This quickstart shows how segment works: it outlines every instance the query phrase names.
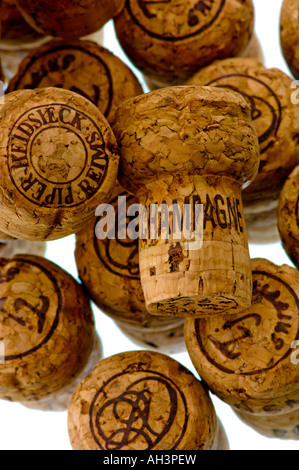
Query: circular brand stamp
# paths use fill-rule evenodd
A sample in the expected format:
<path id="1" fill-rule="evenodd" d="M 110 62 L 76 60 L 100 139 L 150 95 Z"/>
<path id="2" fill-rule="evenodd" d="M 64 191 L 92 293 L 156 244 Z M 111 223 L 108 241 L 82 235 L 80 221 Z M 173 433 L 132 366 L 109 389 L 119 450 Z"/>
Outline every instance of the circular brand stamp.
<path id="1" fill-rule="evenodd" d="M 259 271 L 253 271 L 253 298 L 252 305 L 244 314 L 230 320 L 226 318 L 221 322 L 218 317 L 209 321 L 195 319 L 195 327 L 197 342 L 202 352 L 211 364 L 220 370 L 230 374 L 253 375 L 273 369 L 293 352 L 291 346 L 293 342 L 299 338 L 299 300 L 295 292 L 285 281 L 270 273 Z"/>
<path id="2" fill-rule="evenodd" d="M 274 144 L 281 121 L 281 104 L 275 92 L 269 86 L 259 79 L 248 75 L 234 73 L 219 77 L 206 84 L 206 86 L 215 86 L 223 88 L 227 88 L 239 93 L 247 100 L 251 107 L 251 115 L 257 131 L 259 140 L 261 155 L 265 152 Z"/>
<path id="3" fill-rule="evenodd" d="M 5 356 L 1 359 L 5 361 L 11 361 L 25 357 L 35 352 L 48 342 L 53 334 L 58 324 L 61 301 L 61 296 L 59 288 L 54 278 L 46 269 L 35 262 L 31 261 L 29 262 L 22 259 L 14 258 L 15 259 L 1 269 L 0 278 L 0 312 L 1 318 L 0 339 L 4 344 L 4 348 Z"/>
<path id="4" fill-rule="evenodd" d="M 124 450 L 134 448 L 141 450 L 152 450 L 171 433 L 174 439 L 170 450 L 175 450 L 185 435 L 188 421 L 188 412 L 186 400 L 184 395 L 172 380 L 161 373 L 149 370 L 142 371 L 125 371 L 110 378 L 96 393 L 90 407 L 90 426 L 93 438 L 101 450 Z"/>
<path id="5" fill-rule="evenodd" d="M 171 0 L 166 0 L 162 1 L 156 0 L 149 1 L 143 0 L 127 0 L 127 8 L 129 13 L 136 24 L 149 35 L 155 38 L 170 41 L 180 41 L 194 36 L 199 35 L 212 26 L 214 22 L 218 19 L 224 7 L 226 0 L 186 0 L 183 5 L 181 1 Z"/>
<path id="6" fill-rule="evenodd" d="M 8 157 L 7 162 L 11 180 L 19 192 L 27 199 L 36 205 L 50 207 L 68 207 L 80 205 L 97 193 L 106 174 L 108 166 L 108 156 L 105 150 L 102 133 L 92 118 L 86 114 L 66 104 L 52 103 L 54 104 L 35 107 L 22 114 L 11 129 L 8 141 L 7 152 Z"/>
<path id="7" fill-rule="evenodd" d="M 19 76 L 15 80 L 13 89 L 31 89 L 52 87 L 63 88 L 79 94 L 88 99 L 99 108 L 104 115 L 107 116 L 111 108 L 113 93 L 112 77 L 109 69 L 101 57 L 88 49 L 88 47 L 78 44 L 51 44 L 46 48 L 42 48 L 39 54 L 35 52 L 31 59 L 27 61 L 26 65 Z M 92 76 L 92 81 L 90 78 L 90 71 L 93 71 Z"/>

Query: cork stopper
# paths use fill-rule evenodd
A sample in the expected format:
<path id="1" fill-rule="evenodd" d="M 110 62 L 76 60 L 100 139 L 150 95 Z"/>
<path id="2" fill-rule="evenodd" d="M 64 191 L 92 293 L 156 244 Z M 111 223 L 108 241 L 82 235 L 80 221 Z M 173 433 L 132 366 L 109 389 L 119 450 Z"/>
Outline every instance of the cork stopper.
<path id="1" fill-rule="evenodd" d="M 34 90 L 19 90 L 6 95 L 4 102 L 0 107 L 1 130 L 0 143 L 0 185 L 1 189 L 0 204 L 1 209 L 0 222 L 0 230 L 16 238 L 39 241 L 54 240 L 74 233 L 82 228 L 94 214 L 96 207 L 110 196 L 116 179 L 119 159 L 116 140 L 108 123 L 100 111 L 88 99 L 67 90 L 54 88 L 43 88 Z"/>
<path id="2" fill-rule="evenodd" d="M 114 120 L 115 110 L 125 100 L 143 93 L 143 89 L 135 76 L 125 63 L 109 51 L 92 41 L 82 40 L 72 41 L 52 40 L 28 54 L 21 64 L 17 73 L 8 86 L 8 92 L 23 89 L 29 89 L 53 87 L 64 88 L 82 95 L 99 108 L 111 125 Z"/>
<path id="3" fill-rule="evenodd" d="M 241 54 L 241 57 L 254 59 L 258 61 L 263 64 L 265 63 L 265 57 L 263 49 L 263 46 L 259 38 L 255 32 L 254 32 L 246 50 Z"/>
<path id="4" fill-rule="evenodd" d="M 142 286 L 140 280 L 138 238 L 134 238 L 129 231 L 129 225 L 133 218 L 128 215 L 131 208 L 138 205 L 137 199 L 128 193 L 117 183 L 109 203 L 111 213 L 109 227 L 112 231 L 108 237 L 101 231 L 106 222 L 106 214 L 100 215 L 89 222 L 76 236 L 75 259 L 80 279 L 92 299 L 99 309 L 112 318 L 123 333 L 135 343 L 143 347 L 154 349 L 167 354 L 173 354 L 186 351 L 184 336 L 184 319 L 153 316 L 147 311 Z"/>
<path id="5" fill-rule="evenodd" d="M 250 415 L 264 416 L 280 415 L 299 409 L 299 388 L 298 384 L 299 374 L 298 365 L 293 356 L 295 343 L 298 339 L 299 323 L 299 271 L 287 265 L 277 266 L 266 259 L 252 259 L 253 283 L 252 306 L 236 316 L 219 316 L 208 319 L 187 319 L 185 326 L 186 345 L 193 364 L 199 375 L 215 395 L 235 409 Z"/>
<path id="6" fill-rule="evenodd" d="M 53 2 L 53 0 L 42 0 L 38 2 L 35 0 L 16 0 L 17 5 L 23 16 L 30 26 L 40 33 L 55 37 L 59 37 L 69 39 L 75 39 L 86 36 L 99 30 L 110 20 L 122 10 L 125 0 L 102 0 L 99 2 L 96 0 L 65 0 L 61 2 Z"/>
<path id="7" fill-rule="evenodd" d="M 298 41 L 299 37 L 298 24 L 298 4 L 296 0 L 283 0 L 281 8 L 280 25 L 280 40 L 282 52 L 289 68 L 293 76 L 297 79 L 299 78 L 299 50 Z"/>
<path id="8" fill-rule="evenodd" d="M 12 239 L 6 238 L 5 234 L 0 233 L 0 258 L 10 258 L 18 254 L 29 254 L 39 256 L 45 256 L 47 245 L 45 242 L 37 241 L 38 242 L 24 240 Z"/>
<path id="9" fill-rule="evenodd" d="M 116 123 L 113 128 L 120 146 L 121 161 L 119 175 L 120 184 L 128 191 L 136 196 L 143 207 L 142 226 L 139 239 L 139 257 L 141 281 L 148 311 L 156 315 L 192 316 L 211 315 L 228 311 L 245 310 L 251 303 L 251 277 L 246 229 L 243 217 L 241 191 L 243 185 L 254 178 L 258 170 L 259 156 L 257 137 L 251 121 L 250 109 L 243 98 L 235 92 L 205 87 L 172 87 L 155 91 L 127 101 L 118 109 Z M 168 215 L 169 227 L 164 223 Z"/>
<path id="10" fill-rule="evenodd" d="M 116 34 L 120 44 L 126 54 L 133 64 L 151 80 L 159 82 L 161 86 L 181 85 L 199 69 L 217 59 L 240 55 L 247 48 L 253 34 L 254 18 L 254 8 L 251 0 L 211 0 L 198 2 L 198 0 L 172 0 L 161 2 L 141 2 L 137 0 L 127 0 L 124 8 L 114 20 Z"/>
<path id="11" fill-rule="evenodd" d="M 211 86 L 234 90 L 242 95 L 250 105 L 252 118 L 259 140 L 261 160 L 258 174 L 254 181 L 244 189 L 242 196 L 249 241 L 258 242 L 263 241 L 269 243 L 278 241 L 277 220 L 277 209 L 279 194 L 286 179 L 290 172 L 299 162 L 298 134 L 299 128 L 299 110 L 292 102 L 292 79 L 279 69 L 269 69 L 253 59 L 231 58 L 222 61 L 218 61 L 196 73 L 186 84 L 191 85 Z"/>
<path id="12" fill-rule="evenodd" d="M 286 252 L 296 267 L 299 269 L 299 166 L 297 166 L 289 176 L 281 192 L 278 209 L 278 228 L 282 244 Z"/>
<path id="13" fill-rule="evenodd" d="M 1 259 L 0 283 L 1 310 L 0 337 L 1 343 L 0 384 L 0 398 L 38 406 L 40 400 L 48 398 L 68 385 L 81 371 L 85 367 L 93 348 L 95 334 L 93 316 L 89 300 L 78 282 L 62 269 L 45 258 L 29 255 L 18 255 L 11 259 Z"/>
<path id="14" fill-rule="evenodd" d="M 118 354 L 100 361 L 91 374 L 84 379 L 76 389 L 70 403 L 68 415 L 68 425 L 70 440 L 74 450 L 102 450 L 106 451 L 127 450 L 211 450 L 218 446 L 217 438 L 219 431 L 216 414 L 210 397 L 199 381 L 183 366 L 172 358 L 159 353 L 147 351 L 135 351 Z"/>
<path id="15" fill-rule="evenodd" d="M 295 410 L 288 413 L 278 415 L 262 416 L 257 416 L 236 410 L 235 411 L 236 414 L 242 422 L 253 429 L 260 434 L 268 438 L 284 440 L 299 440 L 299 410 Z"/>
<path id="16" fill-rule="evenodd" d="M 26 22 L 21 14 L 17 8 L 15 0 L 0 0 L 1 20 L 1 41 L 8 41 L 17 39 L 25 42 L 34 41 L 41 36 Z"/>

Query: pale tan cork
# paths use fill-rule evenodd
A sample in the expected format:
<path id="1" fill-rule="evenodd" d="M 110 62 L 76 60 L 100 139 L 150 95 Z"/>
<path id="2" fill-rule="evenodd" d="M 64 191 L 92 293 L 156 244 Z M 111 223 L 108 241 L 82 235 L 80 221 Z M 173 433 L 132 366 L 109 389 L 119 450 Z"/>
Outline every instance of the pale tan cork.
<path id="1" fill-rule="evenodd" d="M 0 232 L 0 258 L 10 258 L 18 254 L 28 254 L 40 256 L 45 256 L 47 246 L 46 242 L 37 241 L 37 242 L 32 241 L 20 240 L 11 238 Z"/>
<path id="2" fill-rule="evenodd" d="M 186 320 L 185 329 L 186 345 L 193 364 L 199 375 L 213 393 L 235 409 L 250 415 L 263 416 L 281 415 L 299 409 L 299 374 L 298 363 L 294 359 L 294 344 L 299 338 L 299 271 L 288 265 L 278 266 L 265 259 L 252 259 L 253 281 L 253 295 L 251 307 L 234 316 L 219 316 L 208 319 Z"/>
<path id="3" fill-rule="evenodd" d="M 65 0 L 54 2 L 51 0 L 41 0 L 37 3 L 36 0 L 16 0 L 17 5 L 23 16 L 30 26 L 40 33 L 55 37 L 59 37 L 69 39 L 75 39 L 86 36 L 98 31 L 110 20 L 122 10 L 125 0 L 101 0 L 101 2 L 94 0 Z"/>
<path id="4" fill-rule="evenodd" d="M 283 0 L 281 8 L 280 25 L 280 40 L 282 52 L 289 68 L 294 77 L 297 79 L 299 78 L 299 48 L 298 44 L 299 34 L 299 8 L 297 0 Z"/>
<path id="5" fill-rule="evenodd" d="M 299 440 L 299 410 L 295 410 L 281 415 L 260 416 L 256 416 L 251 414 L 245 413 L 235 410 L 236 415 L 247 425 L 253 429 L 260 434 L 268 438 L 284 440 Z"/>
<path id="6" fill-rule="evenodd" d="M 86 98 L 67 90 L 49 87 L 33 90 L 20 90 L 7 94 L 3 103 L 0 107 L 1 131 L 0 142 L 0 184 L 1 188 L 0 201 L 1 212 L 0 221 L 0 230 L 15 238 L 36 241 L 44 241 L 58 239 L 79 231 L 92 217 L 98 204 L 107 201 L 113 189 L 117 175 L 119 158 L 116 139 L 107 121 L 99 110 Z"/>
<path id="7" fill-rule="evenodd" d="M 137 0 L 126 0 L 125 7 L 118 16 L 114 19 L 115 29 L 119 42 L 124 51 L 133 64 L 148 78 L 154 82 L 158 82 L 160 86 L 181 85 L 200 68 L 215 60 L 242 54 L 246 50 L 253 35 L 254 23 L 254 8 L 251 0 L 210 0 L 206 1 L 190 0 L 171 0 L 160 2 L 141 2 Z"/>
<path id="8" fill-rule="evenodd" d="M 125 191 L 118 183 L 114 190 L 113 195 L 109 203 L 113 209 L 111 226 L 115 227 L 109 237 L 104 238 L 104 234 L 99 234 L 98 225 L 105 222 L 105 214 L 94 218 L 76 235 L 75 258 L 80 279 L 92 299 L 99 309 L 112 318 L 123 333 L 138 345 L 168 354 L 174 354 L 186 351 L 184 336 L 184 319 L 178 318 L 169 318 L 154 316 L 147 311 L 142 287 L 140 280 L 138 247 L 138 237 L 131 238 L 128 226 L 133 217 L 126 217 L 129 208 L 138 203 L 137 199 Z"/>
<path id="9" fill-rule="evenodd" d="M 84 40 L 69 41 L 63 40 L 52 40 L 29 53 L 22 62 L 17 73 L 9 83 L 7 91 L 8 93 L 16 90 L 55 87 L 63 88 L 77 93 L 89 99 L 104 115 L 110 124 L 113 124 L 116 109 L 125 100 L 143 93 L 142 87 L 135 75 L 125 63 L 107 49 L 92 41 Z"/>
<path id="10" fill-rule="evenodd" d="M 19 402 L 33 408 L 44 409 L 55 409 L 57 394 L 70 386 L 88 364 L 96 341 L 93 315 L 89 299 L 78 282 L 69 274 L 58 266 L 45 258 L 29 255 L 18 255 L 10 259 L 1 258 L 1 282 L 0 286 L 1 306 L 1 321 L 0 328 L 1 350 L 0 379 L 0 395 L 1 399 Z M 97 362 L 102 358 L 99 351 Z M 74 386 L 68 394 L 73 394 Z M 102 349 L 97 345 L 97 350 Z"/>
<path id="11" fill-rule="evenodd" d="M 120 147 L 120 161 L 119 182 L 126 190 L 135 195 L 146 210 L 146 221 L 141 232 L 139 244 L 140 275 L 148 311 L 153 314 L 185 317 L 217 314 L 226 311 L 238 312 L 251 305 L 251 274 L 246 231 L 243 215 L 241 196 L 242 185 L 256 177 L 259 163 L 258 141 L 251 119 L 249 106 L 241 96 L 235 92 L 209 87 L 191 87 L 163 88 L 127 101 L 117 109 L 116 122 L 113 128 Z M 189 205 L 189 214 L 196 229 L 195 235 L 186 233 L 188 215 L 181 225 L 182 230 L 171 232 L 168 239 L 163 229 L 161 220 L 157 216 L 156 232 L 151 211 L 158 210 L 162 203 L 168 208 L 177 203 L 183 217 L 183 205 Z M 174 227 L 172 215 L 170 211 L 170 228 Z"/>
<path id="12" fill-rule="evenodd" d="M 280 70 L 273 68 L 269 69 L 259 62 L 253 59 L 237 58 L 229 58 L 221 61 L 217 61 L 195 74 L 186 84 L 190 85 L 213 86 L 233 90 L 241 94 L 247 101 L 251 107 L 251 113 L 253 121 L 259 140 L 261 160 L 258 175 L 243 191 L 242 196 L 249 243 L 273 243 L 279 241 L 279 236 L 277 226 L 277 210 L 279 194 L 288 175 L 299 162 L 299 148 L 298 144 L 299 126 L 299 107 L 294 105 L 292 101 L 292 78 Z"/>
<path id="13" fill-rule="evenodd" d="M 299 270 L 299 166 L 297 166 L 289 176 L 280 194 L 278 210 L 278 228 L 282 244 L 286 252 L 293 263 Z"/>
<path id="14" fill-rule="evenodd" d="M 68 412 L 68 425 L 70 441 L 74 450 L 107 450 L 111 451 L 122 450 L 214 450 L 225 445 L 225 438 L 219 442 L 220 428 L 213 404 L 208 393 L 190 371 L 173 359 L 163 354 L 150 351 L 132 351 L 118 354 L 100 361 L 91 374 L 86 377 L 77 387 L 71 400 Z"/>
<path id="15" fill-rule="evenodd" d="M 257 34 L 254 32 L 246 50 L 242 53 L 240 57 L 249 58 L 257 60 L 261 63 L 265 64 L 265 56 L 262 43 L 261 42 Z"/>

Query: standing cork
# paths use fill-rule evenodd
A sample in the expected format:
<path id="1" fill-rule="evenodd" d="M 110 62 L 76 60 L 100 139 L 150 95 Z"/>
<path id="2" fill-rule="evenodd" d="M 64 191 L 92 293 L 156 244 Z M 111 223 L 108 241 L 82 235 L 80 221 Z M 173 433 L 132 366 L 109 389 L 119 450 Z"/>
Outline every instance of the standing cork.
<path id="1" fill-rule="evenodd" d="M 289 266 L 278 266 L 265 259 L 253 259 L 252 263 L 253 279 L 253 295 L 251 307 L 234 316 L 219 316 L 208 319 L 187 319 L 185 327 L 185 336 L 187 348 L 191 359 L 199 375 L 213 393 L 235 409 L 248 414 L 251 421 L 251 415 L 264 417 L 276 415 L 280 416 L 299 409 L 299 374 L 298 361 L 294 359 L 294 345 L 299 336 L 299 271 Z"/>
<path id="2" fill-rule="evenodd" d="M 283 247 L 295 266 L 299 269 L 299 166 L 297 166 L 289 176 L 282 190 L 279 201 L 278 214 L 278 227 Z"/>
<path id="3" fill-rule="evenodd" d="M 217 418 L 211 399 L 199 381 L 183 366 L 173 359 L 162 354 L 148 351 L 135 351 L 118 354 L 100 361 L 91 374 L 80 383 L 74 393 L 70 403 L 68 415 L 68 427 L 71 444 L 74 450 L 102 450 L 106 451 L 147 450 L 220 450 L 223 441 L 219 443 L 220 423 Z"/>
<path id="4" fill-rule="evenodd" d="M 53 0 L 41 0 L 37 3 L 36 0 L 15 0 L 20 11 L 30 26 L 40 33 L 55 37 L 60 37 L 68 39 L 75 39 L 86 36 L 99 30 L 110 20 L 122 10 L 125 0 L 101 0 L 101 2 L 94 0 L 65 0 L 57 2 L 53 2 Z"/>
<path id="5" fill-rule="evenodd" d="M 250 109 L 243 98 L 235 92 L 205 87 L 174 87 L 161 89 L 127 101 L 118 110 L 114 130 L 120 146 L 121 159 L 119 181 L 126 190 L 135 195 L 144 208 L 139 248 L 141 280 L 148 312 L 159 315 L 196 316 L 243 310 L 251 304 L 251 277 L 246 229 L 243 216 L 241 196 L 242 185 L 254 178 L 258 170 L 259 156 L 257 137 L 251 121 Z"/>
<path id="6" fill-rule="evenodd" d="M 112 213 L 111 218 L 111 231 L 110 236 L 100 233 L 102 225 L 106 224 L 105 217 L 101 216 L 91 220 L 76 236 L 75 258 L 80 279 L 94 302 L 103 312 L 111 317 L 124 334 L 130 338 L 135 344 L 169 354 L 174 354 L 186 351 L 184 336 L 184 319 L 153 316 L 146 309 L 144 296 L 140 280 L 138 246 L 138 239 L 130 238 L 128 228 L 132 217 L 127 216 L 129 209 L 138 204 L 137 199 L 128 193 L 117 183 L 112 198 L 109 202 Z"/>
<path id="7" fill-rule="evenodd" d="M 135 0 L 126 0 L 125 8 L 114 20 L 116 33 L 121 46 L 134 65 L 158 87 L 173 85 L 181 85 L 200 68 L 210 63 L 214 60 L 238 55 L 246 50 L 253 34 L 254 18 L 254 8 L 251 0 L 172 0 L 161 2 L 147 2 Z"/>
<path id="8" fill-rule="evenodd" d="M 284 57 L 289 68 L 291 72 L 297 80 L 299 77 L 299 47 L 298 42 L 299 38 L 298 19 L 298 4 L 297 0 L 283 0 L 281 9 L 280 26 L 280 37 L 281 47 Z"/>
<path id="9" fill-rule="evenodd" d="M 114 122 L 115 111 L 120 104 L 127 99 L 143 93 L 143 89 L 132 71 L 117 57 L 109 51 L 92 41 L 67 41 L 53 40 L 29 53 L 20 65 L 18 72 L 8 85 L 8 92 L 23 89 L 30 89 L 52 87 L 64 88 L 82 95 L 95 104 L 107 119 L 110 124 Z"/>
<path id="10" fill-rule="evenodd" d="M 299 148 L 298 144 L 299 124 L 299 107 L 292 104 L 292 79 L 280 70 L 276 69 L 269 69 L 253 59 L 233 58 L 216 62 L 198 72 L 188 81 L 187 85 L 213 86 L 234 90 L 244 97 L 250 105 L 252 118 L 259 140 L 261 160 L 258 174 L 254 181 L 244 189 L 242 195 L 245 218 L 249 243 L 273 243 L 279 241 L 279 236 L 277 226 L 277 210 L 279 195 L 287 176 L 299 162 Z"/>
<path id="11" fill-rule="evenodd" d="M 0 282 L 1 312 L 0 334 L 1 346 L 0 381 L 0 398 L 19 402 L 32 408 L 57 410 L 67 408 L 72 393 L 78 382 L 79 375 L 87 365 L 97 341 L 90 301 L 79 284 L 66 272 L 50 261 L 40 257 L 28 255 L 18 255 L 11 259 L 1 259 Z M 101 357 L 99 350 L 93 366 Z M 59 394 L 66 398 L 63 404 Z"/>
<path id="12" fill-rule="evenodd" d="M 14 237 L 30 240 L 55 240 L 79 231 L 92 217 L 98 204 L 105 202 L 109 198 L 116 180 L 119 159 L 116 140 L 108 123 L 100 111 L 88 99 L 67 90 L 54 88 L 43 88 L 35 90 L 21 90 L 7 94 L 4 103 L 0 108 L 1 131 L 0 142 L 0 185 L 1 189 L 0 204 L 1 209 L 0 222 L 0 230 Z"/>

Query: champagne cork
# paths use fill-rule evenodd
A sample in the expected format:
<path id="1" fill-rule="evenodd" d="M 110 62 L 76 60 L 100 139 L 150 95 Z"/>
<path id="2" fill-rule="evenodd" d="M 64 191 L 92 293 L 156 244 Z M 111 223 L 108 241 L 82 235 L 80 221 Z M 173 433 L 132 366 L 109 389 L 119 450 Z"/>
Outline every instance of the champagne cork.
<path id="1" fill-rule="evenodd" d="M 6 238 L 5 234 L 0 233 L 0 258 L 10 258 L 18 254 L 30 254 L 38 256 L 45 256 L 47 244 L 44 242 L 38 241 L 38 242 L 13 239 Z"/>
<path id="2" fill-rule="evenodd" d="M 259 163 L 259 154 L 257 137 L 251 121 L 250 109 L 243 98 L 235 92 L 206 87 L 174 87 L 160 89 L 127 101 L 118 108 L 116 122 L 113 128 L 120 146 L 120 161 L 119 182 L 126 190 L 135 195 L 143 207 L 142 224 L 139 239 L 139 257 L 141 281 L 148 311 L 153 314 L 184 317 L 219 314 L 228 311 L 237 312 L 251 305 L 251 274 L 245 223 L 243 217 L 241 194 L 242 185 L 256 177 Z"/>
<path id="3" fill-rule="evenodd" d="M 293 76 L 297 79 L 299 78 L 299 50 L 298 41 L 299 37 L 298 22 L 298 4 L 297 0 L 283 0 L 282 3 L 280 21 L 280 40 L 282 52 L 284 56 L 286 62 Z"/>
<path id="4" fill-rule="evenodd" d="M 69 393 L 68 399 L 63 408 L 67 408 L 70 397 L 77 383 L 75 380 L 86 366 L 97 342 L 90 302 L 79 283 L 62 269 L 47 259 L 30 255 L 18 255 L 10 259 L 1 258 L 1 318 L 0 337 L 1 341 L 0 394 L 1 399 L 19 402 L 31 408 L 56 410 L 56 401 L 59 391 L 65 395 L 67 387 Z M 102 355 L 97 354 L 97 363 Z M 58 410 L 63 405 L 59 400 Z"/>
<path id="5" fill-rule="evenodd" d="M 44 88 L 33 90 L 19 90 L 6 95 L 4 102 L 0 107 L 1 130 L 0 161 L 1 172 L 0 179 L 1 192 L 0 201 L 1 212 L 0 221 L 0 230 L 16 238 L 35 241 L 42 241 L 58 239 L 79 231 L 92 217 L 97 206 L 108 199 L 115 183 L 119 160 L 116 140 L 108 123 L 102 114 L 88 99 L 67 90 L 54 88 Z"/>
<path id="6" fill-rule="evenodd" d="M 19 9 L 25 19 L 31 27 L 41 34 L 69 39 L 75 39 L 86 36 L 98 31 L 110 20 L 122 10 L 125 0 L 102 0 L 99 2 L 96 0 L 66 0 L 59 2 L 53 2 L 53 0 L 42 0 L 38 2 L 35 0 L 16 0 Z"/>
<path id="7" fill-rule="evenodd" d="M 297 268 L 299 269 L 299 166 L 297 166 L 289 176 L 283 187 L 279 200 L 278 215 L 278 227 L 282 244 L 289 257 Z"/>
<path id="8" fill-rule="evenodd" d="M 116 34 L 120 44 L 127 56 L 136 67 L 158 87 L 181 85 L 199 69 L 215 60 L 238 55 L 245 51 L 248 46 L 253 34 L 254 20 L 254 8 L 251 0 L 210 0 L 206 1 L 190 0 L 172 0 L 161 2 L 143 2 L 136 0 L 126 0 L 125 7 L 114 20 Z"/>
<path id="9" fill-rule="evenodd" d="M 220 427 L 213 405 L 208 393 L 190 371 L 173 359 L 160 353 L 148 351 L 132 351 L 118 354 L 100 361 L 91 374 L 80 383 L 73 394 L 68 411 L 68 426 L 71 445 L 74 450 L 96 450 L 113 451 L 140 450 L 144 451 L 153 450 L 218 450 Z"/>
<path id="10" fill-rule="evenodd" d="M 185 336 L 187 349 L 193 364 L 201 378 L 216 396 L 235 409 L 250 416 L 266 417 L 279 416 L 299 409 L 299 370 L 294 347 L 299 337 L 299 271 L 287 265 L 279 266 L 265 259 L 252 259 L 253 281 L 252 306 L 236 316 L 219 316 L 208 319 L 187 319 L 185 325 Z"/>
<path id="11" fill-rule="evenodd" d="M 138 239 L 129 234 L 128 226 L 132 218 L 127 215 L 133 205 L 138 203 L 137 199 L 126 192 L 118 183 L 109 202 L 111 209 L 111 227 L 113 231 L 109 237 L 99 233 L 100 225 L 105 224 L 105 218 L 100 216 L 90 221 L 76 236 L 75 258 L 80 279 L 94 302 L 104 313 L 110 316 L 125 335 L 131 339 L 134 343 L 143 347 L 154 349 L 167 354 L 174 354 L 186 351 L 184 336 L 184 319 L 153 316 L 146 309 L 144 296 L 140 280 L 138 246 Z"/>
<path id="12" fill-rule="evenodd" d="M 226 89 L 231 89 L 241 94 L 251 106 L 251 113 L 253 121 L 259 140 L 261 160 L 258 174 L 254 181 L 244 189 L 242 196 L 249 243 L 273 243 L 279 241 L 279 236 L 277 228 L 277 210 L 279 195 L 286 178 L 299 161 L 298 133 L 299 129 L 299 108 L 292 103 L 292 79 L 283 72 L 277 69 L 269 69 L 253 59 L 231 58 L 222 61 L 218 61 L 201 70 L 188 81 L 187 85 L 196 85 L 222 87 Z"/>
<path id="13" fill-rule="evenodd" d="M 299 410 L 295 410 L 285 414 L 280 415 L 260 416 L 256 416 L 251 414 L 245 413 L 235 410 L 236 415 L 238 416 L 240 420 L 260 434 L 268 438 L 273 438 L 283 440 L 299 440 Z"/>
<path id="14" fill-rule="evenodd" d="M 64 88 L 82 95 L 99 108 L 110 124 L 113 124 L 116 109 L 125 100 L 143 93 L 143 89 L 132 71 L 117 57 L 109 51 L 92 41 L 83 40 L 69 41 L 52 40 L 28 54 L 21 64 L 17 74 L 9 83 L 7 92 L 11 92 L 16 90 L 55 87 Z"/>

